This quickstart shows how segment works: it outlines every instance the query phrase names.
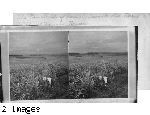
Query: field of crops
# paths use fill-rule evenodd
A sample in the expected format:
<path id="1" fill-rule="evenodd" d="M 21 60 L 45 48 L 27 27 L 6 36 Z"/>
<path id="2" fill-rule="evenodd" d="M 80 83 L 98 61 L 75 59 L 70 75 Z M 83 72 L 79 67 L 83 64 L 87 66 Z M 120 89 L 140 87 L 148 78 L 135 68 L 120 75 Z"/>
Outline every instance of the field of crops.
<path id="1" fill-rule="evenodd" d="M 70 56 L 70 63 L 69 78 L 74 82 L 75 82 L 71 88 L 74 93 L 73 97 L 72 98 L 115 98 L 127 98 L 128 96 L 128 61 L 127 56 L 98 56 L 100 55 L 92 56 L 87 55 L 79 57 L 74 56 Z M 105 75 L 108 79 L 107 80 L 107 84 L 102 80 L 99 79 L 99 75 L 100 76 L 104 77 Z"/>
<path id="2" fill-rule="evenodd" d="M 11 100 L 30 100 L 53 99 L 69 99 L 92 98 L 128 98 L 128 60 L 127 55 L 119 56 L 106 56 L 92 55 L 94 56 L 88 55 L 84 55 L 82 56 L 69 56 L 69 63 L 67 57 L 62 56 L 52 57 L 51 56 L 35 58 L 34 57 L 18 58 L 10 57 L 10 94 Z M 100 79 L 100 76 L 107 77 L 107 83 L 102 79 Z M 50 78 L 50 81 L 46 78 Z"/>

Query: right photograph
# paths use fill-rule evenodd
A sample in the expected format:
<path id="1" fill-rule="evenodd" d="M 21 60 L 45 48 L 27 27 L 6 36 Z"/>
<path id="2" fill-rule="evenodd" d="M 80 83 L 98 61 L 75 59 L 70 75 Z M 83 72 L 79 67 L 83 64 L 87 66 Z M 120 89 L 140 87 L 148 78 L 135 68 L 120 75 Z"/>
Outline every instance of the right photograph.
<path id="1" fill-rule="evenodd" d="M 102 98 L 128 98 L 129 91 L 128 86 L 129 88 L 128 81 L 128 32 L 126 31 L 69 31 L 68 45 L 69 59 L 69 83 L 70 97 L 71 99 Z"/>

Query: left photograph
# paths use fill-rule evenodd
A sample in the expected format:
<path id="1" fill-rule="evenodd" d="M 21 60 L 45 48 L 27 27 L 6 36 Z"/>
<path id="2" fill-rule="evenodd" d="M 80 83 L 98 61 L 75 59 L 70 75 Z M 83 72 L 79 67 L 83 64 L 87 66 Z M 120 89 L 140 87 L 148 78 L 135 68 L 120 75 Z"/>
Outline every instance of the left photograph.
<path id="1" fill-rule="evenodd" d="M 67 97 L 67 91 L 69 82 L 68 75 L 68 32 L 66 31 L 52 31 L 50 32 L 10 32 L 9 35 L 9 54 L 10 76 L 10 99 L 11 101 L 16 100 L 36 100 L 57 99 L 66 99 Z"/>

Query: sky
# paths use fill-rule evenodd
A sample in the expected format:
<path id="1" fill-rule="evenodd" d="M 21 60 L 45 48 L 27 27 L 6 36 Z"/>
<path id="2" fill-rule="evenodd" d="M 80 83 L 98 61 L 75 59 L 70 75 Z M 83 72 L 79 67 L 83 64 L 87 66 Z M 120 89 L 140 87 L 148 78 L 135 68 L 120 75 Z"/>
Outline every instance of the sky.
<path id="1" fill-rule="evenodd" d="M 73 31 L 69 32 L 69 52 L 79 53 L 96 52 L 127 52 L 127 36 L 127 32 L 125 31 L 93 31 Z"/>
<path id="2" fill-rule="evenodd" d="M 16 55 L 23 54 L 59 54 L 71 52 L 78 53 L 97 52 L 127 52 L 127 32 L 123 31 L 76 31 L 70 31 L 69 34 L 69 38 L 68 37 L 68 32 L 66 31 L 55 31 L 51 32 L 11 32 L 9 35 L 9 50 L 10 54 L 18 54 Z M 69 40 L 69 44 L 68 45 L 68 40 Z"/>
<path id="3" fill-rule="evenodd" d="M 9 53 L 12 54 L 59 54 L 66 53 L 68 52 L 68 48 L 67 44 L 68 42 L 68 32 L 58 31 L 56 32 L 13 32 L 9 34 Z"/>

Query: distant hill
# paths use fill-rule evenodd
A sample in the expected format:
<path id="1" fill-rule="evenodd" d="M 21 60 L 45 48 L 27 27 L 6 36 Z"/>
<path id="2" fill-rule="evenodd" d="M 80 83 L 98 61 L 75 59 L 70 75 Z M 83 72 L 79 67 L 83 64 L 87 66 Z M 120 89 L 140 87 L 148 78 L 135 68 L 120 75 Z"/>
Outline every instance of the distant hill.
<path id="1" fill-rule="evenodd" d="M 22 58 L 23 57 L 37 57 L 50 56 L 67 56 L 68 54 L 69 53 L 64 54 L 66 53 L 62 54 L 21 54 L 23 55 L 15 54 L 9 54 L 10 57 Z"/>
<path id="2" fill-rule="evenodd" d="M 22 57 L 20 58 L 25 57 L 39 57 L 43 56 L 41 57 L 46 56 L 68 56 L 66 55 L 72 56 L 76 56 L 91 55 L 98 55 L 105 56 L 103 55 L 112 56 L 117 56 L 124 55 L 128 55 L 128 53 L 126 52 L 94 52 L 80 53 L 76 53 L 70 52 L 72 53 L 60 54 L 27 54 L 21 55 L 15 54 L 11 54 L 8 56 L 13 57 L 19 58 Z"/>
<path id="3" fill-rule="evenodd" d="M 115 56 L 118 55 L 116 56 L 123 55 L 127 55 L 129 53 L 125 52 L 88 52 L 86 53 L 69 53 L 70 56 L 76 56 L 89 55 L 106 55 Z"/>
<path id="4" fill-rule="evenodd" d="M 83 55 L 81 53 L 67 53 L 71 56 Z"/>

